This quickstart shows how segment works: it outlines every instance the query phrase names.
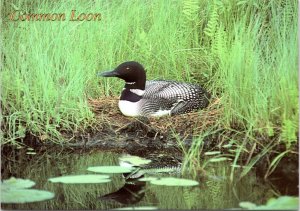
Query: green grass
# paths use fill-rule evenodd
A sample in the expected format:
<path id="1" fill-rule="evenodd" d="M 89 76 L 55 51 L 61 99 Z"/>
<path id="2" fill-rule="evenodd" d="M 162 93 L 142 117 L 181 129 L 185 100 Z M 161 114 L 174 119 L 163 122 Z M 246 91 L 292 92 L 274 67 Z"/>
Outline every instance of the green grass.
<path id="1" fill-rule="evenodd" d="M 296 142 L 298 127 L 298 41 L 297 0 L 246 1 L 238 0 L 212 1 L 208 0 L 148 1 L 62 1 L 58 3 L 44 0 L 37 2 L 26 0 L 15 0 L 10 2 L 2 2 L 2 53 L 3 67 L 1 72 L 3 125 L 4 137 L 2 144 L 8 143 L 17 144 L 16 140 L 25 136 L 26 132 L 41 137 L 47 136 L 49 141 L 58 141 L 62 138 L 61 131 L 80 131 L 94 123 L 94 116 L 87 103 L 88 97 L 101 97 L 105 95 L 118 95 L 123 85 L 122 81 L 111 79 L 100 79 L 96 77 L 96 72 L 112 68 L 125 60 L 137 60 L 146 67 L 148 80 L 162 78 L 203 84 L 215 97 L 221 98 L 221 105 L 224 110 L 220 123 L 224 128 L 238 127 L 246 131 L 251 130 L 252 136 L 258 133 L 269 136 L 280 133 L 280 138 L 288 146 Z M 41 22 L 8 22 L 8 14 L 17 8 L 34 13 L 46 13 L 57 12 L 69 14 L 74 7 L 78 12 L 101 12 L 102 18 L 101 22 L 71 22 L 67 21 Z"/>

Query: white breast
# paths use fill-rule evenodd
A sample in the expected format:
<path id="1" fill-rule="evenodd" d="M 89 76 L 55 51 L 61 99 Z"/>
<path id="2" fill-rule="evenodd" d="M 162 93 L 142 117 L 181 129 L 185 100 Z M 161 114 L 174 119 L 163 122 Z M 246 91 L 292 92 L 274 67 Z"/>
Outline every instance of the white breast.
<path id="1" fill-rule="evenodd" d="M 172 110 L 159 110 L 151 114 L 151 116 L 156 117 L 165 116 L 166 115 L 170 115 L 171 111 Z"/>
<path id="2" fill-rule="evenodd" d="M 119 100 L 119 108 L 123 115 L 128 116 L 134 116 L 132 117 L 139 116 L 141 114 L 141 110 L 143 103 L 140 101 L 136 102 L 132 102 L 124 100 Z"/>

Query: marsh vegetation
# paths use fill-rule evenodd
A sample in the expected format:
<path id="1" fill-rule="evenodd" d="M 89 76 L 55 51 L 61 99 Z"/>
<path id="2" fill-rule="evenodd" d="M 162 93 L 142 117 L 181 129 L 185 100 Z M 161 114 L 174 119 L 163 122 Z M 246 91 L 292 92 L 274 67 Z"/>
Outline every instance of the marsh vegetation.
<path id="1" fill-rule="evenodd" d="M 13 0 L 1 2 L 2 29 L 1 58 L 1 150 L 3 154 L 10 154 L 9 146 L 14 149 L 31 147 L 36 149 L 42 146 L 57 145 L 65 146 L 83 140 L 91 141 L 97 138 L 118 140 L 118 136 L 130 137 L 134 140 L 151 139 L 158 144 L 168 142 L 175 143 L 183 158 L 182 165 L 195 177 L 199 174 L 199 170 L 209 166 L 203 159 L 205 153 L 210 152 L 209 156 L 229 165 L 229 178 L 231 182 L 242 179 L 257 167 L 261 168 L 261 177 L 266 179 L 280 170 L 291 181 L 298 181 L 298 63 L 298 2 L 294 0 L 248 0 L 221 0 L 135 1 L 62 1 L 58 3 L 50 1 Z M 198 112 L 174 117 L 152 118 L 136 127 L 128 128 L 128 123 L 141 120 L 122 116 L 117 107 L 117 97 L 122 89 L 123 81 L 97 78 L 96 73 L 100 71 L 110 69 L 123 62 L 133 60 L 142 63 L 147 71 L 147 79 L 167 79 L 200 84 L 210 92 L 212 97 L 209 107 Z M 49 13 L 68 14 L 75 9 L 78 14 L 101 14 L 101 21 L 9 21 L 9 15 L 14 11 L 20 11 L 24 13 L 45 14 Z M 237 168 L 242 168 L 240 175 L 236 177 Z M 2 166 L 2 171 L 11 171 Z M 33 156 L 29 153 L 24 156 Z M 189 147 L 184 143 L 189 142 Z"/>

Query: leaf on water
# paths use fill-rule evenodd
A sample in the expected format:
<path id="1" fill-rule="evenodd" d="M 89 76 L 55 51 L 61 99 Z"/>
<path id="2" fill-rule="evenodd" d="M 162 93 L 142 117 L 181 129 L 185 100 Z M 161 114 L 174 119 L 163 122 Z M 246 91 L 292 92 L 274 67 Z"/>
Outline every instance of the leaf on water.
<path id="1" fill-rule="evenodd" d="M 31 187 L 35 185 L 35 182 L 32 181 L 28 179 L 23 179 L 11 177 L 11 178 L 2 182 L 1 183 L 1 203 L 23 203 L 30 202 L 41 201 L 53 198 L 54 197 L 54 193 L 46 191 L 33 189 L 25 189 Z"/>
<path id="2" fill-rule="evenodd" d="M 222 153 L 219 151 L 212 151 L 204 153 L 204 155 L 216 155 Z"/>
<path id="3" fill-rule="evenodd" d="M 150 180 L 151 184 L 157 185 L 174 186 L 194 186 L 199 184 L 198 182 L 193 180 L 185 179 L 170 177 L 165 177 L 167 178 L 163 178 L 155 180 Z"/>
<path id="4" fill-rule="evenodd" d="M 159 209 L 156 207 L 146 206 L 143 206 L 139 207 L 125 207 L 113 209 L 116 210 L 155 210 Z"/>
<path id="5" fill-rule="evenodd" d="M 146 181 L 144 182 L 150 181 L 157 180 L 160 178 L 154 177 L 146 177 L 138 179 L 140 181 Z"/>
<path id="6" fill-rule="evenodd" d="M 266 205 L 258 206 L 254 209 L 263 210 L 261 209 L 275 210 L 279 210 L 277 209 L 284 210 L 298 210 L 299 205 L 299 201 L 298 197 L 286 196 L 282 196 L 276 199 L 274 198 L 269 199 Z"/>
<path id="7" fill-rule="evenodd" d="M 46 200 L 51 199 L 54 197 L 54 193 L 47 191 L 32 189 L 9 189 L 7 190 L 1 191 L 1 203 L 20 203 L 33 202 L 42 201 Z"/>
<path id="8" fill-rule="evenodd" d="M 223 157 L 219 157 L 217 158 L 213 158 L 209 159 L 209 162 L 220 162 L 228 160 L 231 160 L 229 158 Z"/>
<path id="9" fill-rule="evenodd" d="M 80 184 L 93 183 L 106 183 L 111 181 L 108 175 L 102 175 L 93 174 L 89 175 L 78 175 L 64 176 L 47 179 L 51 182 L 56 183 L 76 184 Z"/>
<path id="10" fill-rule="evenodd" d="M 36 183 L 28 179 L 22 179 L 13 177 L 9 178 L 11 179 L 5 180 L 2 182 L 1 183 L 1 192 L 2 190 L 3 189 L 20 189 L 33 187 L 35 184 Z"/>
<path id="11" fill-rule="evenodd" d="M 151 160 L 139 157 L 137 156 L 125 155 L 119 158 L 120 163 L 121 162 L 129 163 L 133 166 L 140 166 L 148 164 L 152 161 Z"/>
<path id="12" fill-rule="evenodd" d="M 280 197 L 276 199 L 274 198 L 269 199 L 265 205 L 261 205 L 259 206 L 253 203 L 249 202 L 240 202 L 239 205 L 242 208 L 254 210 L 297 210 L 299 206 L 299 201 L 298 197 L 286 196 L 280 196 Z"/>
<path id="13" fill-rule="evenodd" d="M 257 205 L 251 202 L 246 202 L 248 201 L 244 202 L 240 202 L 239 205 L 241 208 L 248 209 L 252 209 L 256 208 Z"/>
<path id="14" fill-rule="evenodd" d="M 130 167 L 114 166 L 95 166 L 93 167 L 88 167 L 88 169 L 86 170 L 99 173 L 128 173 L 132 172 L 135 168 Z"/>

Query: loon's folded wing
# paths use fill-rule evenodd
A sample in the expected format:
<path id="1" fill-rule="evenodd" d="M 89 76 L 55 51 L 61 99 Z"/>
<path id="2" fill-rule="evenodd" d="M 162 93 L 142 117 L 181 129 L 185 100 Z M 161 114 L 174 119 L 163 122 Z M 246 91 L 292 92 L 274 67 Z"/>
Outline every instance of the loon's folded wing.
<path id="1" fill-rule="evenodd" d="M 199 98 L 199 96 L 205 94 L 205 90 L 203 89 L 199 86 L 191 84 L 171 81 L 159 80 L 154 80 L 152 81 L 147 81 L 146 83 L 145 92 L 143 97 L 146 98 L 162 98 L 169 99 L 173 98 L 186 100 Z"/>
<path id="2" fill-rule="evenodd" d="M 144 102 L 142 110 L 142 114 L 145 116 L 157 116 L 170 115 L 171 113 L 171 111 L 174 106 L 178 101 L 178 99 L 174 98 L 164 99 L 166 98 L 161 98 L 157 99 L 153 98 L 147 98 L 149 99 L 144 99 L 143 98 Z"/>
<path id="3" fill-rule="evenodd" d="M 197 109 L 206 107 L 208 104 L 209 94 L 201 87 L 196 85 L 185 83 L 176 82 L 174 81 L 155 80 L 153 81 L 147 81 L 143 98 L 148 101 L 145 105 L 145 109 L 148 114 L 151 110 L 163 115 L 167 113 L 171 115 L 186 113 Z"/>

